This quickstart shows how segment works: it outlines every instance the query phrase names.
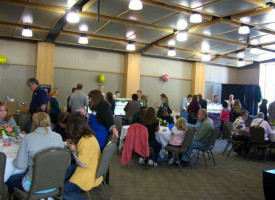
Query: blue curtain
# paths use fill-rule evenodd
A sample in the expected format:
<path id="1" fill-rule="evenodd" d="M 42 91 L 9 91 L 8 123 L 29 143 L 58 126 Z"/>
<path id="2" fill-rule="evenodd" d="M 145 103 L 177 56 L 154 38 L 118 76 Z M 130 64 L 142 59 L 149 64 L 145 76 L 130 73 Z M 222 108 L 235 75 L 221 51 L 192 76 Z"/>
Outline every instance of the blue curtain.
<path id="1" fill-rule="evenodd" d="M 222 84 L 222 101 L 227 100 L 228 100 L 229 95 L 232 94 L 234 95 L 234 99 L 239 99 L 244 109 L 248 110 L 251 116 L 252 115 L 256 115 L 258 110 L 258 104 L 261 100 L 262 99 L 261 90 L 259 86 L 260 85 L 247 85 L 229 84 Z"/>

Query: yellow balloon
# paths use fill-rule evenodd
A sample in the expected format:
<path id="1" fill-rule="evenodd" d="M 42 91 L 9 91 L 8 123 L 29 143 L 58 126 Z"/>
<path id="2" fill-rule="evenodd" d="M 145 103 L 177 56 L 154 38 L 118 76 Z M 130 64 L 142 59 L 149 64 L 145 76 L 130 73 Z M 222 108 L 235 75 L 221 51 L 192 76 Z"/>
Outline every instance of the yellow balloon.
<path id="1" fill-rule="evenodd" d="M 7 60 L 6 56 L 2 55 L 0 55 L 0 65 L 1 65 L 5 64 Z"/>
<path id="2" fill-rule="evenodd" d="M 104 75 L 100 75 L 99 78 L 100 83 L 104 83 L 105 81 L 105 76 Z"/>

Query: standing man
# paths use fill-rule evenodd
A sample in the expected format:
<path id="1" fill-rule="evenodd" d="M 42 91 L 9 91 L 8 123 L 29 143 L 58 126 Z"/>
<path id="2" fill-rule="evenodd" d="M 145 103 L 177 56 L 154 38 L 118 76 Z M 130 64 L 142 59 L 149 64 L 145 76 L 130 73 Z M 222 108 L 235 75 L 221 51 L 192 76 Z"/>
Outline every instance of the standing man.
<path id="1" fill-rule="evenodd" d="M 219 104 L 219 99 L 218 95 L 214 95 L 214 99 L 213 103 L 218 104 Z"/>
<path id="2" fill-rule="evenodd" d="M 82 92 L 83 86 L 81 83 L 78 83 L 77 86 L 77 91 L 71 95 L 69 102 L 69 106 L 71 109 L 71 113 L 73 114 L 77 113 L 80 108 L 87 110 L 88 106 L 88 97 Z"/>
<path id="3" fill-rule="evenodd" d="M 120 98 L 120 91 L 116 91 L 115 94 L 115 99 L 118 98 Z"/>
<path id="4" fill-rule="evenodd" d="M 69 103 L 71 95 L 67 98 L 67 112 L 71 113 L 71 107 L 70 109 Z M 72 88 L 72 94 L 76 92 L 77 92 L 77 88 Z"/>
<path id="5" fill-rule="evenodd" d="M 228 105 L 230 109 L 232 109 L 234 104 L 234 95 L 232 94 L 229 95 L 229 100 L 227 100 Z"/>
<path id="6" fill-rule="evenodd" d="M 187 108 L 189 105 L 192 99 L 192 95 L 190 94 L 185 98 L 183 98 L 181 102 L 181 106 L 180 113 L 181 117 L 185 118 L 187 120 L 188 117 Z"/>
<path id="7" fill-rule="evenodd" d="M 147 106 L 148 97 L 145 95 L 143 95 L 141 90 L 137 90 L 138 101 L 144 101 L 145 103 L 146 108 Z"/>
<path id="8" fill-rule="evenodd" d="M 102 85 L 98 85 L 98 90 L 101 92 L 104 97 L 105 97 L 105 95 L 103 91 L 104 90 L 104 86 Z"/>
<path id="9" fill-rule="evenodd" d="M 201 108 L 207 110 L 207 101 L 204 99 L 203 99 L 201 94 L 198 94 L 199 100 L 199 102 L 201 106 Z"/>
<path id="10" fill-rule="evenodd" d="M 269 113 L 268 120 L 270 121 L 274 121 L 275 119 L 275 101 L 274 101 L 270 103 L 268 109 L 268 115 Z"/>
<path id="11" fill-rule="evenodd" d="M 29 78 L 26 83 L 28 85 L 29 89 L 33 91 L 32 99 L 30 103 L 27 102 L 23 104 L 26 106 L 30 105 L 29 111 L 32 115 L 33 114 L 35 109 L 39 107 L 44 111 L 47 112 L 48 95 L 47 94 L 44 88 L 43 88 L 39 85 L 39 81 L 36 78 L 32 77 L 34 78 Z"/>

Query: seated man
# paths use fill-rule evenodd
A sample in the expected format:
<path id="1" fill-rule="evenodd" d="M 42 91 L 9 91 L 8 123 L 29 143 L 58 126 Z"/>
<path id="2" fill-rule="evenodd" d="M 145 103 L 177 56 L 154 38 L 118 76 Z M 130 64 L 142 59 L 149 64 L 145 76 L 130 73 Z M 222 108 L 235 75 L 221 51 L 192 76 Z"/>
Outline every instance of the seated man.
<path id="1" fill-rule="evenodd" d="M 262 127 L 265 131 L 265 141 L 268 145 L 270 142 L 270 141 L 268 137 L 269 134 L 272 133 L 272 130 L 268 122 L 264 120 L 265 116 L 264 113 L 260 112 L 257 114 L 257 118 L 256 118 L 252 121 L 251 126 L 257 126 Z"/>
<path id="2" fill-rule="evenodd" d="M 241 141 L 245 141 L 244 146 L 244 150 L 246 154 L 248 150 L 247 148 L 247 144 L 249 139 L 248 131 L 247 133 L 245 122 L 247 120 L 248 116 L 248 111 L 244 110 L 242 112 L 241 110 L 240 116 L 235 120 L 233 124 L 232 134 L 233 136 L 231 137 L 235 140 Z M 240 147 L 235 149 L 234 151 L 240 154 L 242 149 L 241 145 Z"/>
<path id="3" fill-rule="evenodd" d="M 169 124 L 174 124 L 174 120 L 172 116 L 170 116 L 166 108 L 165 107 L 162 109 L 162 113 L 160 118 L 161 120 L 160 126 L 161 125 L 165 125 L 165 126 Z"/>
<path id="4" fill-rule="evenodd" d="M 141 125 L 142 119 L 145 115 L 147 110 L 148 109 L 144 106 L 142 106 L 140 109 L 140 111 L 135 113 L 133 116 L 131 124 L 138 123 L 140 123 Z"/>
<path id="5" fill-rule="evenodd" d="M 211 136 L 212 132 L 214 128 L 214 124 L 212 120 L 208 117 L 207 111 L 204 109 L 200 109 L 197 117 L 199 121 L 197 125 L 201 124 L 199 125 L 201 126 L 194 126 L 197 130 L 197 131 L 192 142 L 191 148 L 190 149 L 188 153 L 190 155 L 192 151 L 193 148 L 201 148 L 206 147 Z M 184 165 L 188 163 L 189 161 L 189 157 L 188 159 L 187 153 L 183 153 L 182 158 L 182 163 L 180 164 Z M 189 125 L 188 127 L 190 127 Z"/>

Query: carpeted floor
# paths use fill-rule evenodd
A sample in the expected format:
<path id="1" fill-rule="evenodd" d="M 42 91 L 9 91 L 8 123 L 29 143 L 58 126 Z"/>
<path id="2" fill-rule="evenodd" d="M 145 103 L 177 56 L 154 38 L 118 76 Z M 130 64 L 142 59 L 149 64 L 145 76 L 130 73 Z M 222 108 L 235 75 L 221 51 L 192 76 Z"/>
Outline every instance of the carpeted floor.
<path id="1" fill-rule="evenodd" d="M 271 169 L 275 168 L 274 151 L 272 156 L 273 160 L 269 160 L 265 163 L 261 160 L 248 160 L 240 156 L 233 152 L 229 158 L 222 154 L 224 148 L 226 143 L 224 140 L 217 140 L 213 153 L 216 161 L 216 166 L 214 166 L 212 161 L 208 160 L 208 169 L 205 168 L 203 158 L 200 158 L 197 164 L 193 158 L 194 165 L 193 169 L 183 167 L 181 173 L 177 166 L 168 166 L 167 162 L 163 162 L 157 167 L 145 167 L 133 162 L 127 167 L 120 165 L 120 159 L 121 155 L 115 153 L 111 164 L 110 173 L 110 179 L 109 190 L 113 200 L 142 200 L 146 199 L 159 200 L 174 200 L 179 199 L 202 200 L 260 200 L 264 199 L 262 183 L 262 170 Z M 108 199 L 101 187 L 91 190 L 92 199 Z"/>

